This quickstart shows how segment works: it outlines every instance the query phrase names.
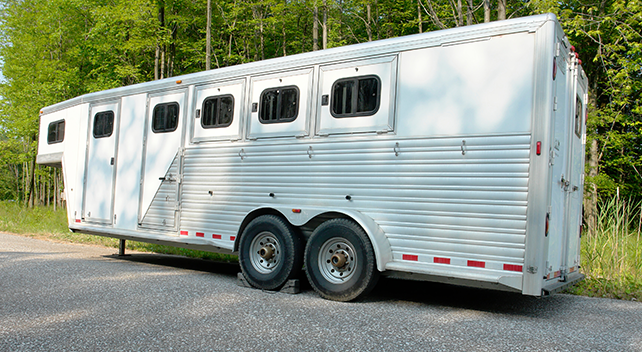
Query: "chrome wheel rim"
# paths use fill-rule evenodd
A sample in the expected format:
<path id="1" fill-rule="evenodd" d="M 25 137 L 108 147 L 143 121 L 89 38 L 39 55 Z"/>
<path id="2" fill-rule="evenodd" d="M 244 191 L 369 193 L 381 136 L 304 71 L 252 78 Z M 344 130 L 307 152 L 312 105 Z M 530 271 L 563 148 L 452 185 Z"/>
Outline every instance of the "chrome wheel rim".
<path id="1" fill-rule="evenodd" d="M 352 243 L 343 238 L 333 238 L 326 241 L 321 247 L 318 260 L 319 269 L 323 277 L 329 282 L 337 284 L 345 282 L 351 278 L 358 267 L 358 262 L 355 249 Z"/>
<path id="2" fill-rule="evenodd" d="M 265 231 L 258 234 L 252 241 L 250 245 L 250 251 L 249 255 L 250 261 L 254 269 L 260 273 L 267 274 L 273 272 L 281 261 L 282 255 L 282 251 L 281 244 L 273 233 Z"/>

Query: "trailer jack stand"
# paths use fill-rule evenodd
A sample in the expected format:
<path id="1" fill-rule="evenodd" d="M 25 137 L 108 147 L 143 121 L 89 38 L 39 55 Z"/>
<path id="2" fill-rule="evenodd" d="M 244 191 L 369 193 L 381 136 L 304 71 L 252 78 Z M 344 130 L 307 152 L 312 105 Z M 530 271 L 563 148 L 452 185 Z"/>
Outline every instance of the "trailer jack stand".
<path id="1" fill-rule="evenodd" d="M 119 257 L 128 256 L 125 254 L 126 240 L 123 239 L 119 239 L 119 250 L 118 255 Z"/>

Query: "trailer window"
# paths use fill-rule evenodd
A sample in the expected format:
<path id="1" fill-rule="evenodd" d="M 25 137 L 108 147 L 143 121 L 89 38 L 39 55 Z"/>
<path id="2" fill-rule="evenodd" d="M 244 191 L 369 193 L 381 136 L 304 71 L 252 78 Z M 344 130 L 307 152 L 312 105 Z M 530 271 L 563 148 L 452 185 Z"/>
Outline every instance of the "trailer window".
<path id="1" fill-rule="evenodd" d="M 374 75 L 355 77 L 338 80 L 333 84 L 332 91 L 331 114 L 336 118 L 364 116 L 370 116 L 375 114 L 378 110 L 380 103 L 380 99 L 381 83 L 379 77 Z"/>
<path id="2" fill-rule="evenodd" d="M 582 131 L 582 118 L 583 106 L 582 101 L 581 101 L 579 96 L 578 95 L 577 99 L 575 115 L 575 133 L 577 137 L 581 137 Z"/>
<path id="3" fill-rule="evenodd" d="M 47 142 L 49 144 L 61 143 L 64 139 L 65 129 L 65 120 L 58 120 L 60 121 L 51 122 L 48 127 Z"/>
<path id="4" fill-rule="evenodd" d="M 296 119 L 298 114 L 299 90 L 297 86 L 290 86 L 288 87 L 283 87 L 267 89 L 261 93 L 259 113 L 259 121 L 262 123 L 273 123 L 290 122 Z"/>
<path id="5" fill-rule="evenodd" d="M 176 130 L 178 125 L 179 109 L 179 105 L 176 101 L 171 103 L 167 103 L 159 104 L 155 106 L 153 112 L 152 131 L 156 133 L 162 133 L 171 132 Z"/>
<path id="6" fill-rule="evenodd" d="M 202 108 L 202 113 L 201 126 L 204 128 L 218 128 L 227 127 L 231 125 L 233 119 L 234 99 L 232 95 L 225 95 L 223 96 L 209 97 L 204 100 Z"/>
<path id="7" fill-rule="evenodd" d="M 114 111 L 103 111 L 105 112 L 100 112 L 96 114 L 94 118 L 93 133 L 94 138 L 102 138 L 111 136 L 113 132 L 114 115 Z"/>

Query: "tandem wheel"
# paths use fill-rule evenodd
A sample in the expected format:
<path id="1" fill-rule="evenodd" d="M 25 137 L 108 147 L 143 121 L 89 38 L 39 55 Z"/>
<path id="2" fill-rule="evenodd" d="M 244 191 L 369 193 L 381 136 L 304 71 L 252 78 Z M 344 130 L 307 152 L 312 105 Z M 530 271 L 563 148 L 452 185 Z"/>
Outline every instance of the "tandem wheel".
<path id="1" fill-rule="evenodd" d="M 337 218 L 322 223 L 312 234 L 306 246 L 304 260 L 306 275 L 310 283 L 316 292 L 324 298 L 337 301 L 351 301 L 371 291 L 378 281 L 379 273 L 376 267 L 374 251 L 369 239 L 363 229 L 353 221 L 341 218 Z"/>
<path id="2" fill-rule="evenodd" d="M 303 260 L 303 242 L 292 226 L 281 218 L 274 215 L 262 215 L 251 221 L 242 233 L 239 244 L 239 263 L 244 277 L 251 286 L 267 290 L 279 290 L 289 279 L 294 279 L 301 269 Z"/>

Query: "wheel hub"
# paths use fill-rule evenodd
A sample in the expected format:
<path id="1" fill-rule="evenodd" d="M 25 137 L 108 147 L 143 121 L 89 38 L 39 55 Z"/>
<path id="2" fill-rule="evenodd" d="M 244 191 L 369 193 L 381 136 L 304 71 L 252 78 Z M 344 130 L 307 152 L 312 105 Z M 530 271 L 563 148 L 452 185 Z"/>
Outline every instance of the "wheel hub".
<path id="1" fill-rule="evenodd" d="M 343 251 L 339 252 L 335 252 L 335 253 L 331 258 L 331 264 L 336 268 L 342 268 L 348 264 L 348 259 L 347 254 Z"/>
<path id="2" fill-rule="evenodd" d="M 282 255 L 281 245 L 276 236 L 272 233 L 268 231 L 265 231 L 258 234 L 252 241 L 250 245 L 249 260 L 252 265 L 259 273 L 268 274 L 275 270 L 282 260 Z"/>
<path id="3" fill-rule="evenodd" d="M 336 284 L 345 282 L 350 279 L 358 268 L 358 264 L 355 247 L 351 242 L 344 238 L 337 237 L 328 240 L 322 244 L 318 259 L 318 263 L 320 271 L 323 277 L 330 282 Z"/>
<path id="4" fill-rule="evenodd" d="M 267 260 L 271 259 L 274 255 L 274 251 L 273 247 L 269 246 L 265 246 L 260 249 L 258 254 L 263 258 Z"/>

